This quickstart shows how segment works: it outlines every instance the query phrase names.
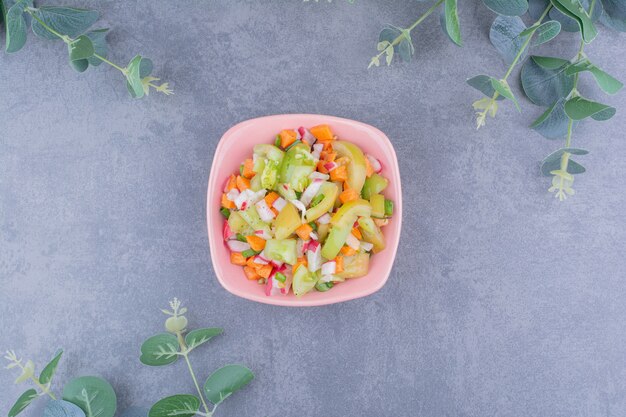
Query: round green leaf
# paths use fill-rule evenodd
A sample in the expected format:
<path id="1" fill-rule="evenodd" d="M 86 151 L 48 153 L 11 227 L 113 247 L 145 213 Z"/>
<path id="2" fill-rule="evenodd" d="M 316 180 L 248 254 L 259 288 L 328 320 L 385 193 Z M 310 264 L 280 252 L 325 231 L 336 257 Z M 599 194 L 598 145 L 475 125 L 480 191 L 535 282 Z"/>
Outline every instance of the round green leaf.
<path id="1" fill-rule="evenodd" d="M 599 87 L 607 94 L 614 94 L 623 88 L 623 83 L 616 79 L 593 64 L 586 57 L 569 66 L 566 71 L 566 75 L 572 75 L 579 72 L 588 71 L 592 74 Z"/>
<path id="2" fill-rule="evenodd" d="M 557 100 L 568 95 L 572 89 L 574 84 L 574 79 L 566 74 L 565 71 L 570 62 L 556 58 L 540 57 L 532 56 L 524 63 L 521 72 L 521 81 L 523 90 L 526 95 L 534 104 L 542 106 L 550 106 Z M 563 65 L 554 69 L 549 69 L 554 65 L 560 63 Z M 551 67 L 546 67 L 548 63 Z"/>
<path id="3" fill-rule="evenodd" d="M 508 84 L 505 80 L 500 80 L 493 78 L 491 80 L 492 87 L 501 95 L 508 99 L 513 101 L 518 111 L 521 111 L 519 104 Z"/>
<path id="4" fill-rule="evenodd" d="M 84 376 L 72 380 L 66 384 L 63 390 L 63 399 L 72 403 L 80 407 L 85 413 L 86 417 L 113 417 L 116 410 L 116 395 L 111 385 L 105 380 L 101 378 L 93 376 Z"/>
<path id="5" fill-rule="evenodd" d="M 68 49 L 70 60 L 74 61 L 86 59 L 93 56 L 94 52 L 95 52 L 93 44 L 90 38 L 85 35 L 81 35 L 75 40 L 68 44 Z"/>
<path id="6" fill-rule="evenodd" d="M 45 408 L 43 412 L 43 417 L 85 417 L 85 414 L 81 408 L 74 404 L 70 402 L 62 400 L 52 400 L 47 403 Z"/>
<path id="7" fill-rule="evenodd" d="M 39 378 L 39 382 L 42 384 L 46 384 L 50 382 L 57 368 L 58 364 L 63 352 L 61 349 L 55 355 L 53 359 L 47 364 L 41 372 Z"/>
<path id="8" fill-rule="evenodd" d="M 581 120 L 588 117 L 592 117 L 596 120 L 602 121 L 607 120 L 615 114 L 616 109 L 608 105 L 593 101 L 592 101 L 579 96 L 569 99 L 564 106 L 565 112 L 572 120 Z"/>
<path id="9" fill-rule="evenodd" d="M 583 155 L 589 152 L 581 149 L 571 148 L 562 148 L 548 155 L 541 163 L 541 171 L 544 176 L 552 176 L 551 172 L 560 169 L 562 156 L 566 151 L 567 153 Z M 583 166 L 570 158 L 568 158 L 567 172 L 574 175 L 584 173 L 585 169 Z M 582 153 L 577 153 L 577 151 L 582 151 Z"/>
<path id="10" fill-rule="evenodd" d="M 565 113 L 564 108 L 564 98 L 560 98 L 541 115 L 530 127 L 548 139 L 558 139 L 564 137 L 567 133 L 569 118 Z M 573 127 L 576 127 L 578 122 L 574 122 Z"/>
<path id="11" fill-rule="evenodd" d="M 126 76 L 128 84 L 129 90 L 134 98 L 139 98 L 143 97 L 144 93 L 143 86 L 141 80 L 141 64 L 142 58 L 140 55 L 136 55 L 130 62 L 127 67 L 127 71 Z"/>
<path id="12" fill-rule="evenodd" d="M 185 342 L 189 350 L 193 349 L 205 343 L 214 337 L 223 333 L 223 328 L 203 328 L 201 329 L 197 329 L 190 332 L 185 336 Z"/>
<path id="13" fill-rule="evenodd" d="M 153 64 L 152 60 L 148 59 L 149 58 L 142 57 L 140 64 L 140 78 L 143 78 L 149 76 L 152 72 L 153 68 Z"/>
<path id="14" fill-rule="evenodd" d="M 492 97 L 495 91 L 491 83 L 491 77 L 486 75 L 481 74 L 466 80 L 467 84 L 480 91 L 487 97 Z M 498 94 L 497 100 L 503 100 L 506 98 Z"/>
<path id="15" fill-rule="evenodd" d="M 47 6 L 41 6 L 35 11 L 35 15 L 54 30 L 64 35 L 68 35 L 72 38 L 79 36 L 98 20 L 100 14 L 96 11 L 69 7 Z M 44 38 L 52 40 L 58 40 L 59 38 L 50 32 L 37 20 L 33 18 L 31 25 L 33 32 L 37 35 Z"/>
<path id="16" fill-rule="evenodd" d="M 392 43 L 398 36 L 403 36 L 400 42 L 394 46 L 394 50 L 404 62 L 410 61 L 414 51 L 410 35 L 406 30 L 390 25 L 388 25 L 379 33 L 379 42 L 387 42 Z"/>
<path id="17" fill-rule="evenodd" d="M 207 399 L 216 405 L 219 404 L 233 393 L 240 389 L 250 382 L 254 377 L 253 373 L 246 367 L 239 365 L 226 365 L 216 371 L 208 377 L 204 385 L 204 391 Z"/>
<path id="18" fill-rule="evenodd" d="M 527 28 L 520 17 L 498 16 L 494 21 L 490 29 L 490 39 L 492 44 L 504 59 L 507 64 L 511 64 L 522 47 L 527 37 L 520 34 Z M 519 61 L 523 60 L 527 50 L 523 51 Z"/>
<path id="19" fill-rule="evenodd" d="M 551 0 L 553 6 L 565 15 L 575 20 L 581 30 L 583 39 L 586 43 L 590 43 L 597 35 L 597 30 L 593 22 L 585 8 L 582 7 L 579 1 L 567 0 Z"/>
<path id="20" fill-rule="evenodd" d="M 106 35 L 109 29 L 107 28 L 89 31 L 85 34 L 92 42 L 94 49 L 94 53 L 102 57 L 107 57 L 108 53 L 108 46 L 106 40 Z M 94 56 L 88 57 L 89 65 L 97 66 L 104 62 Z"/>
<path id="21" fill-rule="evenodd" d="M 87 59 L 83 59 L 79 60 L 70 60 L 69 62 L 73 69 L 80 73 L 81 73 L 87 70 L 89 66 L 89 60 Z"/>
<path id="22" fill-rule="evenodd" d="M 561 24 L 557 21 L 547 21 L 537 27 L 535 34 L 531 42 L 531 46 L 537 46 L 548 42 L 554 38 L 560 33 L 561 29 Z"/>
<path id="23" fill-rule="evenodd" d="M 151 366 L 160 366 L 169 364 L 175 362 L 178 358 L 178 354 L 180 347 L 178 340 L 173 334 L 167 333 L 162 333 L 149 338 L 142 344 L 140 361 L 145 364 Z"/>
<path id="24" fill-rule="evenodd" d="M 483 2 L 488 8 L 497 13 L 501 15 L 512 16 L 520 16 L 524 14 L 528 9 L 528 0 L 483 0 Z"/>
<path id="25" fill-rule="evenodd" d="M 11 53 L 19 51 L 24 45 L 27 39 L 26 22 L 24 15 L 25 8 L 32 5 L 32 0 L 21 0 L 12 5 L 7 11 L 5 20 L 6 40 L 6 52 Z"/>
<path id="26" fill-rule="evenodd" d="M 170 417 L 174 416 L 179 417 L 191 417 L 195 415 L 199 409 L 200 405 L 200 400 L 194 395 L 183 394 L 167 397 L 162 399 L 153 405 L 149 411 L 148 417 Z"/>
<path id="27" fill-rule="evenodd" d="M 15 417 L 27 407 L 38 395 L 36 389 L 29 389 L 21 394 L 9 411 L 8 413 L 8 417 Z"/>

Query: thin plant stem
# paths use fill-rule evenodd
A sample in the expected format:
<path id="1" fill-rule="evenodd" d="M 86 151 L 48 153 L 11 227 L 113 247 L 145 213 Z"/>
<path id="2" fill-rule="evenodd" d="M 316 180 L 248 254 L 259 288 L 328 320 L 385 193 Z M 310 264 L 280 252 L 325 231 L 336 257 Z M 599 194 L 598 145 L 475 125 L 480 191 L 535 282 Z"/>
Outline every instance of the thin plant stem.
<path id="1" fill-rule="evenodd" d="M 192 379 L 199 395 L 207 416 L 212 416 L 213 411 L 210 411 L 208 406 L 205 400 L 194 371 L 188 357 L 188 352 L 186 344 L 181 332 L 176 332 L 179 343 L 181 347 L 181 355 L 183 356 L 189 370 Z"/>

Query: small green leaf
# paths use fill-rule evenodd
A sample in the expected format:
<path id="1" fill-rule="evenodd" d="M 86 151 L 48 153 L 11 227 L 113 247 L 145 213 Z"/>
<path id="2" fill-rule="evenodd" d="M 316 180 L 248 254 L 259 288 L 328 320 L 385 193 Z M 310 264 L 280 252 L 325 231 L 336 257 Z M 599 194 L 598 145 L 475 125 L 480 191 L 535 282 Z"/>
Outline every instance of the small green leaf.
<path id="1" fill-rule="evenodd" d="M 43 413 L 42 417 L 85 417 L 85 414 L 81 408 L 74 404 L 70 402 L 62 400 L 52 400 L 47 403 Z"/>
<path id="2" fill-rule="evenodd" d="M 616 109 L 608 105 L 593 101 L 592 101 L 579 96 L 569 99 L 564 106 L 565 112 L 572 120 L 581 120 L 590 117 L 600 121 L 607 120 L 615 114 Z"/>
<path id="3" fill-rule="evenodd" d="M 203 328 L 201 329 L 197 329 L 190 332 L 185 336 L 185 341 L 189 350 L 191 350 L 205 343 L 214 337 L 223 333 L 223 328 Z"/>
<path id="4" fill-rule="evenodd" d="M 27 407 L 38 395 L 36 389 L 30 389 L 21 394 L 12 407 L 8 413 L 8 417 L 15 417 Z"/>
<path id="5" fill-rule="evenodd" d="M 217 405 L 250 382 L 254 377 L 253 373 L 246 367 L 239 365 L 226 365 L 213 373 L 208 377 L 204 385 L 204 391 L 207 398 L 215 405 Z"/>
<path id="6" fill-rule="evenodd" d="M 173 334 L 167 333 L 162 333 L 149 338 L 142 344 L 140 361 L 145 364 L 151 366 L 163 366 L 175 362 L 178 358 L 178 354 L 180 347 L 178 340 Z"/>
<path id="7" fill-rule="evenodd" d="M 55 354 L 53 359 L 47 364 L 41 372 L 39 378 L 39 382 L 42 384 L 46 384 L 50 382 L 56 370 L 61 357 L 64 351 L 60 350 Z"/>
<path id="8" fill-rule="evenodd" d="M 399 55 L 404 62 L 410 61 L 414 51 L 414 49 L 409 31 L 388 24 L 379 34 L 379 43 L 384 42 L 393 43 L 396 38 L 401 37 L 400 42 L 394 46 L 395 53 Z M 376 62 L 372 62 L 377 66 Z"/>
<path id="9" fill-rule="evenodd" d="M 520 16 L 524 14 L 528 9 L 528 0 L 483 0 L 483 3 L 490 9 L 498 14 L 502 15 L 511 16 Z"/>
<path id="10" fill-rule="evenodd" d="M 531 56 L 524 64 L 522 68 L 520 77 L 523 90 L 526 95 L 534 104 L 542 106 L 550 106 L 557 100 L 568 95 L 573 88 L 574 82 L 574 78 L 565 74 L 569 61 L 558 58 L 547 57 Z"/>
<path id="11" fill-rule="evenodd" d="M 491 42 L 494 47 L 500 54 L 507 64 L 511 64 L 524 45 L 527 38 L 528 37 L 520 34 L 527 29 L 521 18 L 517 17 L 501 16 L 497 16 L 490 29 L 489 37 Z M 518 63 L 523 60 L 527 52 L 526 47 L 519 58 Z"/>
<path id="12" fill-rule="evenodd" d="M 69 7 L 47 6 L 41 6 L 34 12 L 37 17 L 54 30 L 64 35 L 74 38 L 79 36 L 98 20 L 100 14 L 96 11 Z M 31 25 L 33 32 L 37 35 L 46 39 L 53 40 L 60 39 L 49 31 L 37 20 L 33 18 Z"/>
<path id="13" fill-rule="evenodd" d="M 443 12 L 440 19 L 442 27 L 444 31 L 452 41 L 458 46 L 462 46 L 462 41 L 459 22 L 457 0 L 445 0 Z"/>
<path id="14" fill-rule="evenodd" d="M 143 86 L 141 80 L 141 64 L 142 58 L 139 54 L 131 60 L 126 69 L 127 86 L 131 95 L 135 98 L 139 98 L 143 97 L 144 93 Z"/>
<path id="15" fill-rule="evenodd" d="M 522 32 L 522 36 L 534 32 L 535 34 L 531 42 L 531 46 L 537 46 L 546 43 L 556 37 L 560 33 L 561 29 L 561 24 L 556 21 L 548 21 L 536 27 L 527 29 L 526 31 Z M 530 33 L 523 33 L 528 32 Z"/>
<path id="16" fill-rule="evenodd" d="M 553 176 L 552 171 L 559 170 L 560 168 L 562 155 L 567 152 L 568 153 L 578 155 L 584 155 L 589 152 L 585 150 L 576 148 L 562 148 L 552 153 L 545 158 L 544 159 L 541 164 L 541 171 L 544 176 Z M 582 165 L 569 158 L 568 161 L 567 172 L 574 175 L 584 173 L 585 169 Z"/>
<path id="17" fill-rule="evenodd" d="M 85 34 L 92 42 L 94 49 L 94 55 L 96 54 L 102 57 L 106 58 L 108 55 L 108 46 L 106 40 L 106 35 L 109 29 L 104 27 L 103 29 L 99 29 L 90 31 Z M 100 59 L 94 56 L 88 58 L 89 65 L 98 66 L 103 62 Z"/>
<path id="18" fill-rule="evenodd" d="M 556 102 L 545 111 L 530 127 L 548 139 L 556 139 L 563 138 L 567 133 L 570 118 L 565 114 L 564 105 L 565 100 L 563 98 L 559 98 Z M 573 128 L 576 128 L 578 122 L 574 121 L 573 124 Z"/>
<path id="19" fill-rule="evenodd" d="M 510 88 L 508 84 L 505 80 L 498 80 L 492 77 L 491 81 L 492 87 L 501 95 L 513 101 L 517 109 L 521 112 L 521 110 L 518 102 Z"/>
<path id="20" fill-rule="evenodd" d="M 115 413 L 117 405 L 116 395 L 111 385 L 105 380 L 101 378 L 93 376 L 84 376 L 72 380 L 67 383 L 63 390 L 63 399 L 72 403 L 80 407 L 85 413 L 86 417 L 113 417 Z"/>
<path id="21" fill-rule="evenodd" d="M 160 400 L 151 407 L 148 416 L 151 417 L 193 417 L 198 412 L 200 405 L 200 401 L 196 396 L 187 394 L 180 394 L 167 397 Z"/>
<path id="22" fill-rule="evenodd" d="M 593 64 L 586 57 L 569 66 L 566 71 L 566 75 L 573 75 L 580 72 L 588 71 L 592 74 L 598 85 L 602 90 L 608 94 L 614 94 L 623 88 L 623 83 L 616 79 Z"/>
<path id="23" fill-rule="evenodd" d="M 582 37 L 585 43 L 590 43 L 597 35 L 597 30 L 592 20 L 586 10 L 578 0 L 551 0 L 552 5 L 562 13 L 567 16 L 575 20 L 581 30 Z"/>
<path id="24" fill-rule="evenodd" d="M 32 0 L 19 0 L 9 8 L 6 14 L 5 31 L 6 29 L 6 52 L 11 53 L 19 51 L 24 45 L 27 38 L 26 21 L 24 15 L 24 10 L 28 7 L 32 6 Z"/>
<path id="25" fill-rule="evenodd" d="M 69 62 L 73 69 L 80 73 L 81 73 L 87 70 L 89 66 L 89 60 L 87 59 L 83 59 L 79 60 L 70 60 Z"/>
<path id="26" fill-rule="evenodd" d="M 85 35 L 81 35 L 75 40 L 68 44 L 68 48 L 69 56 L 71 61 L 84 60 L 93 56 L 94 52 L 95 52 L 93 44 L 90 39 L 90 38 Z"/>
<path id="27" fill-rule="evenodd" d="M 492 85 L 491 81 L 492 77 L 485 75 L 481 74 L 466 80 L 467 84 L 480 91 L 486 96 L 491 97 L 495 94 L 495 90 Z M 503 100 L 506 98 L 498 94 L 497 100 Z"/>

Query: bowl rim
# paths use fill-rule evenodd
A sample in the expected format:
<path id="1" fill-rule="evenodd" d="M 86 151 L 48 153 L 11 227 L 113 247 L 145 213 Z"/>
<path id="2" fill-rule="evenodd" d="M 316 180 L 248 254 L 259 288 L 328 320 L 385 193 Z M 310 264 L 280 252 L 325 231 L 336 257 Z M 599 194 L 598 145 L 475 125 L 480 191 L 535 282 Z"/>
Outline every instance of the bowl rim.
<path id="1" fill-rule="evenodd" d="M 214 152 L 207 186 L 206 207 L 206 216 L 207 234 L 211 260 L 216 278 L 223 288 L 232 294 L 248 300 L 265 304 L 289 307 L 314 307 L 344 302 L 368 296 L 380 290 L 387 282 L 394 266 L 402 231 L 402 191 L 399 165 L 395 148 L 385 133 L 373 126 L 356 120 L 327 115 L 310 113 L 284 113 L 253 118 L 242 121 L 232 126 L 222 135 Z M 271 297 L 264 294 L 254 294 L 232 287 L 223 277 L 225 273 L 220 262 L 217 262 L 217 251 L 213 243 L 223 243 L 216 241 L 217 237 L 211 235 L 211 229 L 212 218 L 219 217 L 211 212 L 211 190 L 219 184 L 217 161 L 216 155 L 220 155 L 228 137 L 236 131 L 262 120 L 280 119 L 285 117 L 296 118 L 322 118 L 330 124 L 334 122 L 357 125 L 374 133 L 376 137 L 384 143 L 391 154 L 394 162 L 391 168 L 398 181 L 393 187 L 397 187 L 398 194 L 394 206 L 394 218 L 398 223 L 398 236 L 392 246 L 386 248 L 385 252 L 392 257 L 392 261 L 385 265 L 383 272 L 385 276 L 379 283 L 353 292 L 348 295 L 333 295 L 332 291 L 328 292 L 328 296 L 321 299 L 309 299 L 305 296 L 294 301 L 287 301 L 287 297 Z"/>

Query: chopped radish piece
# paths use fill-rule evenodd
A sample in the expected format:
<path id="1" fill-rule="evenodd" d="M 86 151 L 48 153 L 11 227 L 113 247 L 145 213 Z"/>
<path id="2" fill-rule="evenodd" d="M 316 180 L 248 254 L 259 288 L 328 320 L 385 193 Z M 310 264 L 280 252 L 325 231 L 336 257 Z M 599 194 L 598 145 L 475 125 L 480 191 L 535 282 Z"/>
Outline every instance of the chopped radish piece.
<path id="1" fill-rule="evenodd" d="M 316 240 L 310 240 L 307 249 L 307 264 L 308 268 L 311 272 L 315 272 L 321 268 L 322 264 L 321 245 Z"/>
<path id="2" fill-rule="evenodd" d="M 327 180 L 331 177 L 327 174 L 324 174 L 320 172 L 316 171 L 315 171 L 309 175 L 309 178 L 313 180 L 316 179 Z"/>
<path id="3" fill-rule="evenodd" d="M 263 221 L 267 223 L 271 222 L 274 218 L 274 213 L 267 204 L 265 200 L 261 198 L 255 205 L 255 206 L 260 217 Z"/>
<path id="4" fill-rule="evenodd" d="M 312 134 L 309 130 L 303 127 L 299 127 L 297 131 L 300 137 L 298 138 L 300 139 L 307 142 L 309 145 L 313 145 L 316 141 L 317 139 Z"/>
<path id="5" fill-rule="evenodd" d="M 266 265 L 270 262 L 266 260 L 257 255 L 253 258 L 253 262 L 257 264 Z"/>
<path id="6" fill-rule="evenodd" d="M 236 235 L 230 228 L 228 221 L 226 221 L 224 222 L 223 231 L 223 235 L 224 241 L 226 241 L 237 238 L 236 237 Z"/>
<path id="7" fill-rule="evenodd" d="M 363 241 L 360 241 L 360 247 L 364 250 L 368 252 L 372 250 L 374 245 L 372 243 Z"/>
<path id="8" fill-rule="evenodd" d="M 271 239 L 271 236 L 267 231 L 263 230 L 255 230 L 254 233 L 257 236 L 263 238 L 261 239 L 267 240 Z"/>
<path id="9" fill-rule="evenodd" d="M 284 287 L 280 290 L 282 295 L 287 295 L 289 292 L 291 285 L 292 285 L 293 277 L 290 271 L 291 270 L 284 270 L 279 272 L 283 273 L 286 277 L 286 281 L 285 279 Z"/>
<path id="10" fill-rule="evenodd" d="M 269 262 L 267 263 L 271 262 L 269 258 L 268 259 L 264 251 L 264 250 L 256 256 L 263 260 Z"/>
<path id="11" fill-rule="evenodd" d="M 334 162 L 329 162 L 324 164 L 324 168 L 330 172 L 338 167 L 338 164 Z"/>
<path id="12" fill-rule="evenodd" d="M 280 212 L 286 206 L 287 202 L 286 200 L 281 197 L 278 197 L 274 202 L 272 205 L 275 208 Z"/>
<path id="13" fill-rule="evenodd" d="M 335 280 L 335 276 L 333 275 L 322 275 L 322 277 L 320 279 L 321 282 L 331 282 Z"/>
<path id="14" fill-rule="evenodd" d="M 326 213 L 317 219 L 318 223 L 323 224 L 329 224 L 331 220 L 331 217 L 329 213 Z"/>
<path id="15" fill-rule="evenodd" d="M 225 243 L 231 251 L 234 252 L 242 252 L 250 249 L 250 245 L 246 242 L 242 242 L 238 240 L 229 240 Z"/>
<path id="16" fill-rule="evenodd" d="M 239 190 L 236 188 L 232 188 L 227 194 L 227 198 L 232 201 L 235 201 L 236 199 L 240 194 Z"/>
<path id="17" fill-rule="evenodd" d="M 271 260 L 270 262 L 275 268 L 279 268 L 283 266 L 283 262 L 274 260 Z"/>
<path id="18" fill-rule="evenodd" d="M 309 236 L 310 236 L 311 239 L 316 241 L 319 240 L 319 239 L 316 233 L 315 232 L 311 232 Z"/>
<path id="19" fill-rule="evenodd" d="M 321 157 L 321 153 L 323 150 L 323 144 L 314 144 L 313 147 L 312 155 L 315 160 L 319 161 L 320 157 Z"/>
<path id="20" fill-rule="evenodd" d="M 297 256 L 298 258 L 303 256 L 305 251 L 306 251 L 308 244 L 303 240 L 299 238 L 298 237 L 296 244 L 296 250 Z"/>
<path id="21" fill-rule="evenodd" d="M 358 239 L 352 234 L 350 233 L 347 238 L 346 240 L 346 244 L 350 247 L 355 250 L 358 250 L 360 247 L 360 243 Z"/>
<path id="22" fill-rule="evenodd" d="M 240 193 L 235 200 L 235 204 L 239 210 L 244 210 L 248 208 L 253 205 L 264 197 L 266 193 L 266 190 L 261 190 L 256 193 L 250 189 L 246 189 Z"/>
<path id="23" fill-rule="evenodd" d="M 300 202 L 305 206 L 308 206 L 319 191 L 321 187 L 325 180 L 319 179 L 313 179 L 312 181 L 302 194 L 300 198 Z"/>
<path id="24" fill-rule="evenodd" d="M 379 173 L 382 171 L 382 163 L 376 158 L 368 154 L 365 155 L 368 160 L 374 171 L 374 172 Z"/>
<path id="25" fill-rule="evenodd" d="M 331 275 L 335 273 L 336 271 L 336 262 L 334 261 L 329 261 L 321 265 L 321 271 L 322 275 Z"/>

